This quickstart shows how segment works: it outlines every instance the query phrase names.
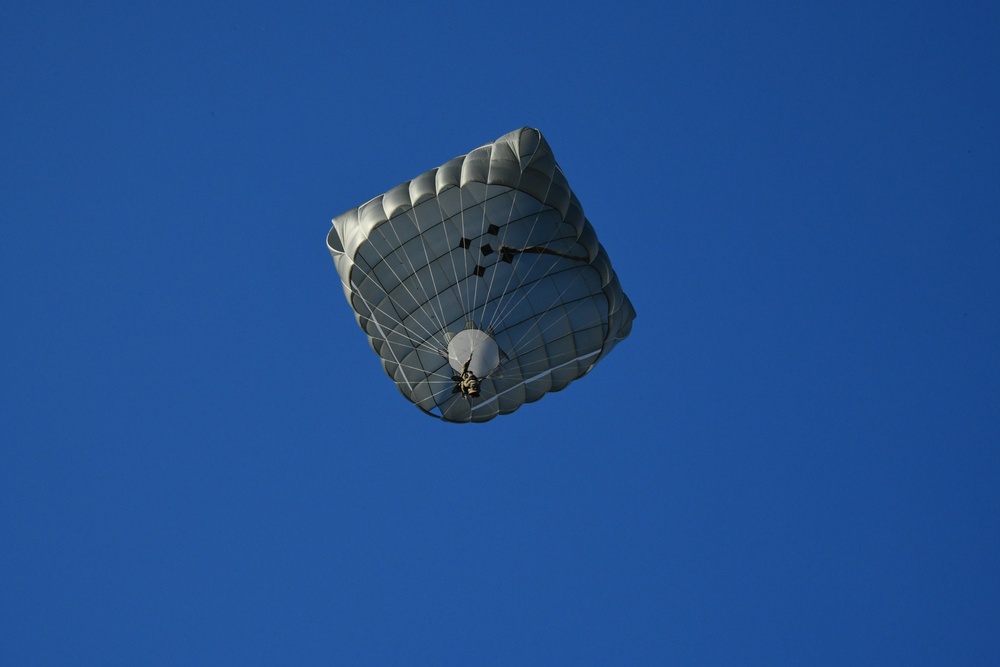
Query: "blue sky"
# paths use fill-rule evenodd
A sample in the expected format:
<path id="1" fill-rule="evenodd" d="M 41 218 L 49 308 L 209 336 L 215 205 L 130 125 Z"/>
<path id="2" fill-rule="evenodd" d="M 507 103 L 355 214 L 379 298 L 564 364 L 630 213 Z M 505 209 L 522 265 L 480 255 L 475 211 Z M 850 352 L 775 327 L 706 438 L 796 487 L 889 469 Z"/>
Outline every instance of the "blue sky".
<path id="1" fill-rule="evenodd" d="M 1000 659 L 1000 374 L 1000 86 L 1000 11 L 994 3 L 692 3 L 654 8 L 648 3 L 303 3 L 104 3 L 97 7 L 36 2 L 0 8 L 2 123 L 0 285 L 0 663 L 13 665 L 340 664 L 996 664 Z M 638 314 L 632 334 L 584 380 L 488 424 L 456 426 L 428 418 L 404 399 L 382 371 L 346 303 L 324 241 L 332 217 L 434 166 L 527 124 L 542 130 L 599 235 Z"/>

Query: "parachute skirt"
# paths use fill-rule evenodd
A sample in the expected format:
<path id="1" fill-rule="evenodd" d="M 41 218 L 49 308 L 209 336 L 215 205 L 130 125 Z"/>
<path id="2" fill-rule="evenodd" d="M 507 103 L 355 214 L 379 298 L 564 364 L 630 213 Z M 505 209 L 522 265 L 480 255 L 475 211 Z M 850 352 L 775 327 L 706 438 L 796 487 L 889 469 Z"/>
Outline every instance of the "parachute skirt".
<path id="1" fill-rule="evenodd" d="M 426 413 L 450 422 L 484 422 L 559 390 L 585 374 L 619 342 L 628 336 L 635 313 L 595 232 L 540 132 L 524 127 L 404 183 L 335 218 L 327 239 L 347 299 L 383 366 L 404 396 Z M 464 370 L 476 374 L 480 393 L 474 398 L 456 390 L 456 380 Z"/>

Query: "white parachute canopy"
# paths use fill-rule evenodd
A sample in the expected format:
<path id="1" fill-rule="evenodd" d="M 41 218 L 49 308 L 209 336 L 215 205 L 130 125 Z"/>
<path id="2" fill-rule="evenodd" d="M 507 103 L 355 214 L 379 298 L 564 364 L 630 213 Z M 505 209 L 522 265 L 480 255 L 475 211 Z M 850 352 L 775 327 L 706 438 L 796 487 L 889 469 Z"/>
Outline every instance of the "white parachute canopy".
<path id="1" fill-rule="evenodd" d="M 525 127 L 427 172 L 335 218 L 327 240 L 347 297 L 385 370 L 405 397 L 427 413 L 452 422 L 486 421 L 563 388 L 586 373 L 630 332 L 635 313 L 595 232 L 540 132 Z M 459 389 L 459 379 L 467 371 L 478 381 L 478 393 L 472 397 Z"/>

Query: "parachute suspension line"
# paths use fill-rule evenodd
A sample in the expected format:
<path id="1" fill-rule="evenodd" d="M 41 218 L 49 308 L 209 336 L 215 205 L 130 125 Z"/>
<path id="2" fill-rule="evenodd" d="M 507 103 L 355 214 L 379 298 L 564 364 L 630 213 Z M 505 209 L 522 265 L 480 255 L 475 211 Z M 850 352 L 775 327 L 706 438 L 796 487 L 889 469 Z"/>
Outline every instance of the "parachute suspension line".
<path id="1" fill-rule="evenodd" d="M 393 337 L 397 337 L 412 343 L 415 349 L 420 349 L 437 354 L 440 350 L 431 343 L 429 338 L 421 339 L 416 337 L 396 318 L 392 314 L 378 307 L 378 312 L 386 317 L 387 322 L 400 328 L 391 330 L 390 333 Z M 387 339 L 387 342 L 397 342 L 391 341 Z M 370 305 L 366 303 L 369 307 L 371 311 Z"/>
<path id="2" fill-rule="evenodd" d="M 460 202 L 459 204 L 460 228 L 461 238 L 466 240 L 465 219 L 464 193 L 465 189 L 461 182 L 461 176 L 459 176 L 459 182 L 458 186 Z M 469 301 L 471 297 L 471 292 L 467 279 L 462 279 L 466 287 L 464 297 L 460 300 L 462 311 L 466 314 L 469 309 Z M 463 271 L 461 275 L 465 276 L 469 276 L 468 256 L 469 252 L 462 252 L 463 262 Z"/>
<path id="3" fill-rule="evenodd" d="M 431 306 L 433 312 L 433 305 L 436 304 L 439 311 L 435 313 L 435 320 L 439 314 L 438 325 L 438 334 L 443 334 L 448 323 L 441 300 L 440 293 L 436 284 L 436 280 L 426 244 L 419 221 L 419 216 L 415 207 L 411 207 L 415 225 L 417 229 L 424 255 L 427 268 L 430 275 L 433 290 L 432 295 L 434 296 L 428 298 L 428 302 Z M 445 226 L 443 221 L 439 223 L 444 231 Z M 428 294 L 421 284 L 421 288 L 425 294 Z M 414 268 L 414 276 L 419 275 Z M 402 242 L 400 241 L 400 250 L 402 251 Z M 413 268 L 411 260 L 411 269 Z M 397 240 L 399 239 L 397 232 Z"/>
<path id="4" fill-rule="evenodd" d="M 552 328 L 568 318 L 571 313 L 580 306 L 583 302 L 591 297 L 588 296 L 575 302 L 572 307 L 566 307 L 565 312 L 548 324 L 542 329 L 538 331 L 537 335 L 541 337 L 542 344 L 545 344 L 544 334 Z M 525 339 L 533 330 L 529 328 L 512 346 L 511 353 L 514 357 L 517 357 L 517 351 L 521 346 Z M 552 304 L 543 311 L 548 313 L 558 301 L 560 296 Z M 567 288 L 575 282 L 576 278 L 567 287 Z M 583 272 L 578 272 L 577 279 L 579 276 Z"/>
<path id="5" fill-rule="evenodd" d="M 501 322 L 510 309 L 503 303 L 506 298 L 509 305 L 511 299 L 510 295 L 521 287 L 520 277 L 516 281 L 517 271 L 512 260 L 510 266 L 510 273 L 493 306 L 493 313 L 489 319 L 489 327 L 494 326 L 497 322 Z M 544 211 L 548 210 L 542 202 L 547 199 L 552 188 L 551 180 L 546 187 L 541 200 L 535 199 L 542 208 L 533 214 L 533 219 L 526 238 L 530 238 L 538 221 L 538 216 Z M 511 201 L 510 211 L 507 215 L 507 222 L 503 230 L 503 236 L 500 240 L 500 245 L 504 247 L 511 221 L 514 216 L 514 205 L 516 198 Z M 523 170 L 518 176 L 518 188 L 524 174 Z M 518 219 L 519 222 L 526 220 L 527 216 Z"/>
<path id="6" fill-rule="evenodd" d="M 375 325 L 381 338 L 386 341 L 390 354 L 395 364 L 400 365 L 400 361 L 396 356 L 391 344 L 389 344 L 384 332 L 377 320 L 373 318 L 372 321 Z M 412 392 L 413 388 L 405 374 L 403 374 L 403 379 L 408 389 Z"/>
<path id="7" fill-rule="evenodd" d="M 440 209 L 440 203 L 437 204 L 442 218 L 442 226 L 447 247 L 449 249 L 447 253 L 453 270 L 451 275 L 455 276 L 455 283 L 451 288 L 455 293 L 463 313 L 466 312 L 465 301 L 462 296 L 462 292 L 460 282 L 457 277 L 459 274 L 455 259 L 455 252 L 458 247 L 456 242 L 452 242 L 448 233 L 449 222 L 453 221 L 454 215 L 444 219 L 444 211 Z M 446 320 L 441 322 L 442 330 L 451 323 Z M 445 332 L 446 340 L 447 343 L 447 332 Z"/>
<path id="8" fill-rule="evenodd" d="M 416 305 L 425 315 L 429 313 L 422 304 L 426 303 L 413 294 L 409 287 L 406 284 L 404 278 L 399 275 L 393 267 L 386 256 L 381 253 L 375 243 L 369 243 L 369 247 L 373 248 L 380 258 L 382 263 L 386 266 Z M 434 332 L 428 329 L 421 323 L 420 327 L 426 335 L 428 340 L 432 340 L 437 344 L 441 343 L 434 338 Z M 382 228 L 385 224 L 392 224 L 388 221 L 381 224 L 376 227 L 383 239 L 387 242 L 390 242 Z M 421 290 L 426 293 L 425 289 L 414 271 L 413 274 L 416 278 Z M 380 287 L 389 299 L 393 302 L 391 295 L 380 284 Z M 430 310 L 431 320 L 436 319 L 436 314 Z M 398 323 L 411 334 L 412 332 L 401 322 Z M 413 270 L 411 261 L 411 270 Z M 400 245 L 400 253 L 402 249 Z"/>
<path id="9" fill-rule="evenodd" d="M 428 371 L 426 368 L 406 364 L 396 361 L 396 363 L 399 367 L 417 371 L 430 377 L 431 376 L 442 378 L 436 382 L 448 382 L 449 387 L 454 385 L 451 373 L 437 372 Z"/>
<path id="10" fill-rule="evenodd" d="M 545 347 L 547 343 L 545 335 L 549 330 L 563 322 L 577 308 L 587 299 L 578 299 L 574 306 L 567 309 L 564 314 L 550 322 L 543 329 L 529 328 L 511 347 L 510 361 L 516 362 L 512 364 L 506 362 L 503 366 L 503 371 L 511 377 L 523 377 L 537 367 L 542 368 L 557 361 L 557 358 L 550 357 L 523 365 L 520 358 L 521 349 L 534 349 L 538 347 Z M 580 355 L 584 350 L 575 350 L 571 354 Z M 605 348 L 602 344 L 595 352 L 599 352 Z M 565 358 L 565 354 L 557 356 Z M 589 352 L 583 356 L 589 356 Z"/>
<path id="11" fill-rule="evenodd" d="M 499 316 L 501 319 L 506 317 L 508 313 L 519 306 L 543 280 L 548 277 L 555 265 L 554 262 L 538 280 L 534 281 L 527 289 L 523 291 L 517 301 L 509 301 L 507 305 L 507 310 Z M 576 270 L 574 277 L 558 294 L 557 297 L 542 313 L 548 312 L 559 300 L 562 296 L 583 274 L 583 270 Z M 566 272 L 565 268 L 557 273 Z"/>
<path id="12" fill-rule="evenodd" d="M 423 300 L 418 299 L 408 288 L 405 288 L 407 292 L 414 301 L 422 313 L 428 314 L 426 306 L 431 303 L 427 296 L 428 292 L 420 279 L 419 274 L 408 254 L 404 252 L 403 245 L 397 229 L 392 220 L 388 220 L 377 227 L 384 240 L 385 240 L 391 245 L 390 241 L 382 228 L 388 225 L 396 238 L 396 244 L 397 252 L 405 258 L 410 270 L 410 274 L 416 279 L 419 288 L 426 298 Z M 425 333 L 428 334 L 428 339 L 437 343 L 434 332 L 421 326 Z M 430 320 L 436 320 L 438 316 L 431 306 L 430 313 Z M 392 270 L 387 259 L 383 258 L 383 262 Z M 406 328 L 401 321 L 399 324 L 405 329 Z M 415 219 L 413 224 L 419 228 Z M 402 278 L 399 283 L 403 284 Z"/>
<path id="13" fill-rule="evenodd" d="M 356 285 L 352 283 L 352 290 L 365 304 L 372 313 L 377 311 L 385 315 L 406 332 L 407 336 L 416 343 L 421 343 L 415 335 L 417 333 L 408 328 L 401 320 L 381 308 L 374 308 L 362 295 Z M 420 303 L 393 268 L 387 260 L 373 243 L 368 243 L 369 247 L 373 248 L 381 260 L 415 303 Z M 398 310 L 406 313 L 405 309 L 398 308 L 399 304 L 395 301 L 386 289 L 376 280 L 370 280 L 370 284 L 375 285 Z M 425 336 L 424 340 L 432 340 L 437 343 L 432 332 L 418 322 Z M 366 278 L 369 272 L 365 271 Z"/>
<path id="14" fill-rule="evenodd" d="M 434 339 L 435 343 L 446 344 L 444 336 L 448 322 L 448 318 L 441 298 L 442 294 L 438 287 L 435 272 L 429 253 L 426 237 L 420 226 L 419 215 L 416 211 L 416 207 L 412 207 L 413 220 L 417 230 L 430 279 L 432 290 L 429 292 L 420 280 L 418 271 L 413 265 L 413 261 L 408 253 L 404 253 L 410 262 L 413 274 L 426 298 L 425 302 L 430 308 L 437 325 Z M 442 221 L 432 225 L 431 229 L 440 224 L 442 233 L 447 234 L 447 225 Z M 400 251 L 402 252 L 403 245 L 400 241 Z"/>
<path id="15" fill-rule="evenodd" d="M 589 264 L 589 257 L 564 253 L 544 246 L 531 246 L 520 249 L 505 245 L 501 245 L 498 250 L 505 262 L 513 265 L 513 259 L 522 253 L 539 255 L 546 254 L 586 264 Z M 546 277 L 556 265 L 552 264 L 539 280 Z M 499 303 L 497 308 L 494 312 L 494 318 L 491 318 L 491 324 L 498 317 L 499 309 Z M 536 258 L 529 269 L 529 273 L 538 262 L 539 258 Z M 500 298 L 501 300 L 507 293 L 509 282 Z"/>
<path id="16" fill-rule="evenodd" d="M 513 218 L 517 196 L 520 191 L 520 186 L 523 179 L 524 169 L 523 167 L 518 170 L 518 178 L 512 193 L 511 201 L 506 222 L 503 228 L 504 239 L 500 239 L 501 247 L 503 247 L 503 242 L 506 237 L 508 227 Z M 500 305 L 509 288 L 511 279 L 514 275 L 512 270 L 508 277 L 500 296 L 496 298 L 496 305 L 494 308 L 494 316 L 490 318 L 487 328 L 491 330 L 496 323 L 496 313 L 500 310 Z M 538 148 L 537 143 L 525 164 L 530 164 L 536 155 Z M 492 294 L 493 282 L 496 276 L 496 270 L 491 276 L 488 292 L 488 295 Z M 490 299 L 483 303 L 482 317 L 482 321 L 486 321 L 486 307 Z M 546 189 L 546 193 L 544 198 L 547 198 L 551 185 L 551 180 Z M 518 154 L 519 162 L 521 156 Z"/>
<path id="17" fill-rule="evenodd" d="M 566 308 L 566 312 L 554 319 L 543 328 L 538 331 L 538 335 L 542 336 L 553 327 L 561 323 L 563 320 L 568 319 L 569 315 L 581 305 L 588 297 L 584 299 L 579 299 L 573 304 L 572 308 Z M 517 350 L 525 339 L 532 329 L 528 329 L 517 341 L 513 343 L 513 349 Z M 552 305 L 544 311 L 547 312 L 551 311 Z M 544 336 L 541 341 L 544 345 Z"/>
<path id="18" fill-rule="evenodd" d="M 489 282 L 487 286 L 487 297 L 484 301 L 479 321 L 486 322 L 486 314 L 487 306 L 495 299 L 492 299 L 494 281 L 495 281 L 497 273 L 495 269 L 491 274 Z M 520 174 L 515 188 L 512 191 L 512 196 L 510 208 L 508 215 L 507 223 L 504 226 L 504 230 L 510 222 L 512 216 L 520 182 Z M 491 321 L 487 324 L 487 328 L 491 328 L 495 322 Z M 484 217 L 485 215 L 485 206 L 484 208 Z M 496 297 L 498 299 L 503 297 Z"/>
<path id="19" fill-rule="evenodd" d="M 454 260 L 455 253 L 462 249 L 468 249 L 471 238 L 476 235 L 470 230 L 466 230 L 466 211 L 470 212 L 470 224 L 474 217 L 473 212 L 477 207 L 481 208 L 481 225 L 479 236 L 485 234 L 486 207 L 488 202 L 503 194 L 489 196 L 488 184 L 483 184 L 485 188 L 484 193 L 484 200 L 480 203 L 472 203 L 468 208 L 464 204 L 465 187 L 459 185 L 460 205 L 459 215 L 461 240 L 464 244 L 453 245 L 449 238 L 448 243 L 451 250 L 452 267 L 456 276 L 460 275 L 464 277 L 456 281 L 454 288 L 462 311 L 467 317 L 474 318 L 478 299 L 479 281 L 476 277 L 482 277 L 481 273 L 470 270 L 469 263 L 470 254 L 466 252 L 461 252 L 463 259 L 463 269 L 460 274 Z M 457 216 L 451 216 L 447 220 L 453 220 Z"/>
<path id="20" fill-rule="evenodd" d="M 503 319 L 510 309 L 504 306 L 503 301 L 511 291 L 511 283 L 516 273 L 512 260 L 510 274 L 499 297 L 497 298 L 493 315 L 490 319 L 490 326 Z M 543 203 L 548 199 L 552 186 L 552 179 L 549 180 L 544 193 L 541 199 L 536 199 L 541 207 L 534 215 L 526 239 L 530 239 L 538 223 L 539 218 L 542 213 L 552 209 Z M 509 227 L 509 223 L 513 216 L 514 201 L 512 201 L 510 211 L 508 215 L 508 225 L 504 226 L 503 236 L 500 240 L 500 245 L 504 247 Z M 518 175 L 518 187 L 523 177 L 523 167 Z M 521 286 L 518 282 L 516 287 Z M 534 150 L 531 157 L 534 157 Z"/>
<path id="21" fill-rule="evenodd" d="M 447 397 L 453 395 L 454 381 L 449 380 L 449 385 L 431 395 L 431 400 L 439 410 L 444 402 L 447 400 Z M 442 395 L 444 395 L 445 399 L 441 399 Z"/>
<path id="22" fill-rule="evenodd" d="M 582 361 L 598 354 L 599 350 L 575 358 L 563 363 L 547 369 L 531 377 L 526 378 L 483 401 L 471 407 L 470 411 L 480 410 L 496 400 L 501 396 L 522 386 L 538 379 L 574 362 Z"/>
<path id="23" fill-rule="evenodd" d="M 393 329 L 392 333 L 400 337 L 413 343 L 415 347 L 422 347 L 430 351 L 437 351 L 438 348 L 430 343 L 435 342 L 433 336 L 429 331 L 424 338 L 419 338 L 415 332 L 405 326 L 403 322 L 399 319 L 397 315 L 373 304 L 367 301 L 359 292 L 355 292 L 358 297 L 364 304 L 372 316 L 371 320 L 376 321 L 375 314 L 377 313 L 383 316 L 388 323 L 398 327 L 398 329 Z M 391 297 L 386 296 L 392 301 Z"/>
<path id="24" fill-rule="evenodd" d="M 439 350 L 427 342 L 430 338 L 422 340 L 411 335 L 409 330 L 391 313 L 383 309 L 376 306 L 375 307 L 362 296 L 356 286 L 352 283 L 351 287 L 354 293 L 364 304 L 370 313 L 374 314 L 376 311 L 384 316 L 391 323 L 399 326 L 402 332 L 393 331 L 401 337 L 412 342 L 416 347 L 425 349 L 438 354 Z M 376 325 L 381 332 L 381 326 L 376 322 Z M 375 318 L 371 317 L 372 321 L 375 322 Z"/>
<path id="25" fill-rule="evenodd" d="M 524 291 L 516 302 L 508 302 L 505 312 L 495 314 L 495 319 L 502 319 L 512 310 L 518 306 L 530 293 L 537 285 L 540 281 L 548 276 L 556 266 L 556 262 L 551 263 L 542 276 L 532 283 L 531 287 Z M 535 267 L 543 255 L 555 255 L 577 261 L 584 262 L 588 259 L 554 251 L 545 248 L 545 251 L 532 252 L 534 258 L 528 270 L 529 275 Z M 548 207 L 536 213 L 529 235 L 533 233 L 540 217 L 543 213 L 556 210 Z M 512 267 L 513 265 L 513 257 L 520 253 L 516 253 L 512 256 Z M 543 248 L 545 246 L 533 246 Z"/>
<path id="26" fill-rule="evenodd" d="M 490 200 L 489 193 L 489 186 L 491 171 L 492 173 L 493 159 L 492 148 L 490 148 L 490 157 L 487 170 L 487 174 L 484 185 L 484 192 L 481 207 L 482 211 L 479 236 L 482 236 L 486 230 L 486 218 L 487 204 Z M 475 290 L 473 300 L 470 305 L 473 312 L 476 308 L 478 300 L 479 280 L 475 280 Z M 489 301 L 489 292 L 487 292 L 485 301 Z"/>

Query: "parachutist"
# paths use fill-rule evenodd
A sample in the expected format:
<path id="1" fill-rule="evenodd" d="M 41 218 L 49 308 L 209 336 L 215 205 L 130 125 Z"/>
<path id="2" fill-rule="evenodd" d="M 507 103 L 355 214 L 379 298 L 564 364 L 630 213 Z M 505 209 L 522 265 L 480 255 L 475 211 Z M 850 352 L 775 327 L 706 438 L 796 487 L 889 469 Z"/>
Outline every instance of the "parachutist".
<path id="1" fill-rule="evenodd" d="M 471 354 L 469 359 L 464 363 L 461 374 L 452 376 L 453 381 L 458 382 L 452 393 L 457 393 L 461 392 L 466 399 L 472 398 L 476 398 L 480 396 L 480 380 L 473 372 L 469 370 L 469 366 L 472 360 Z"/>

